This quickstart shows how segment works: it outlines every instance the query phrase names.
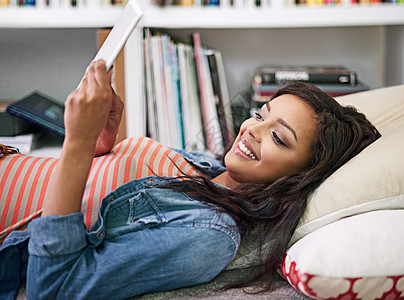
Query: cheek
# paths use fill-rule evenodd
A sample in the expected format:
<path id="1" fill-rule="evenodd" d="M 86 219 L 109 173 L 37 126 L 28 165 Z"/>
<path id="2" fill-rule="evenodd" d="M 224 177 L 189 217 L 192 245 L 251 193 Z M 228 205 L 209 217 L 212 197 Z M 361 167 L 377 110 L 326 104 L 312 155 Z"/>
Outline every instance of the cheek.
<path id="1" fill-rule="evenodd" d="M 261 176 L 267 176 L 271 180 L 279 178 L 286 175 L 290 175 L 295 173 L 299 171 L 300 164 L 294 155 L 289 152 L 282 151 L 276 146 L 271 148 L 271 154 L 267 151 L 262 157 L 259 168 L 258 168 L 257 172 L 259 172 Z"/>

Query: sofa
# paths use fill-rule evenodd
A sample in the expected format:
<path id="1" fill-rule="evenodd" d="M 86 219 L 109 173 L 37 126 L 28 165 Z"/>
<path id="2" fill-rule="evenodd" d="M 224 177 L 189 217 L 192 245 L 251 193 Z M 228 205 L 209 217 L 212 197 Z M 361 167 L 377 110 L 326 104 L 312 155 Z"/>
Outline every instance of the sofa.
<path id="1" fill-rule="evenodd" d="M 292 238 L 285 258 L 279 269 L 279 275 L 272 291 L 255 295 L 255 288 L 222 290 L 220 288 L 255 271 L 260 262 L 254 237 L 250 236 L 244 239 L 236 258 L 230 266 L 209 283 L 199 286 L 133 297 L 132 299 L 295 299 L 361 299 L 365 300 L 394 299 L 404 299 L 404 130 L 404 84 L 338 97 L 337 101 L 345 105 L 353 105 L 365 114 L 381 133 L 382 137 L 359 154 L 329 177 L 310 197 L 307 208 Z M 25 291 L 23 286 L 16 299 L 25 299 Z"/>

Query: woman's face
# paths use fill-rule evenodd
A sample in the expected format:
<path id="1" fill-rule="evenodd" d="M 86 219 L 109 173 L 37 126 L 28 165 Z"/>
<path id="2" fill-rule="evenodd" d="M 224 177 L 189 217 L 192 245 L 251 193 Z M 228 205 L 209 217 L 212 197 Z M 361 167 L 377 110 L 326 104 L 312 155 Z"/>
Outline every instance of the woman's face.
<path id="1" fill-rule="evenodd" d="M 231 179 L 239 183 L 252 182 L 250 183 L 271 182 L 283 176 L 293 174 L 303 169 L 307 161 L 311 155 L 311 144 L 314 138 L 317 126 L 315 115 L 313 109 L 306 103 L 297 96 L 287 94 L 277 97 L 270 102 L 264 105 L 256 116 L 245 121 L 241 126 L 240 131 L 231 149 L 225 156 L 225 163 L 228 173 Z"/>

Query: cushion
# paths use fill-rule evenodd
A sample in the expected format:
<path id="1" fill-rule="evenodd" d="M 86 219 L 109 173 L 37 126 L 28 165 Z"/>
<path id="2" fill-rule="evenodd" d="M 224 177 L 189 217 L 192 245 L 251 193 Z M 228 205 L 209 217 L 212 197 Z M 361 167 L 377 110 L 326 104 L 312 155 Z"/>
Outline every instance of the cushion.
<path id="1" fill-rule="evenodd" d="M 338 170 L 319 187 L 309 200 L 307 209 L 296 230 L 292 239 L 291 244 L 314 230 L 337 220 L 351 215 L 379 209 L 404 208 L 404 161 L 402 157 L 404 150 L 404 85 L 394 87 L 384 88 L 345 96 L 336 99 L 343 105 L 353 105 L 366 115 L 369 120 L 376 126 L 383 136 Z"/>
<path id="2" fill-rule="evenodd" d="M 354 105 L 368 117 L 382 133 L 382 137 L 337 171 L 319 187 L 309 200 L 308 206 L 291 241 L 291 245 L 281 268 L 283 276 L 298 290 L 314 299 L 404 299 L 404 241 L 401 237 L 404 229 L 404 162 L 402 158 L 404 151 L 404 85 L 346 96 L 338 99 L 341 103 Z"/>
<path id="3" fill-rule="evenodd" d="M 304 237 L 294 244 L 287 252 L 282 269 L 282 274 L 295 288 L 308 296 L 317 299 L 404 299 L 404 239 L 401 238 L 404 231 L 404 210 L 379 210 L 342 219 L 321 228 Z"/>

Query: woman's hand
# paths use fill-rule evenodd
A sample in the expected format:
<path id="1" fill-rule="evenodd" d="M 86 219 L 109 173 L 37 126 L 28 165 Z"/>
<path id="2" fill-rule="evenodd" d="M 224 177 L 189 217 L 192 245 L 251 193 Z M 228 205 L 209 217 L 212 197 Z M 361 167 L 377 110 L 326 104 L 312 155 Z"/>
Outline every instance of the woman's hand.
<path id="1" fill-rule="evenodd" d="M 71 93 L 68 97 L 65 103 L 65 127 L 66 131 L 65 144 L 70 146 L 77 147 L 83 155 L 83 151 L 89 151 L 94 155 L 96 142 L 101 133 L 104 129 L 108 132 L 115 129 L 116 122 L 111 122 L 110 114 L 114 103 L 114 107 L 118 106 L 116 103 L 120 101 L 119 97 L 112 91 L 110 80 L 111 75 L 105 72 L 106 67 L 104 60 L 92 62 L 88 68 L 84 77 L 78 89 Z M 116 121 L 117 111 L 112 119 Z"/>
<path id="2" fill-rule="evenodd" d="M 82 198 L 94 155 L 95 147 L 98 138 L 100 134 L 104 129 L 107 133 L 109 128 L 115 129 L 116 125 L 110 118 L 112 107 L 117 105 L 119 97 L 115 96 L 110 83 L 110 76 L 106 72 L 105 61 L 92 62 L 87 70 L 79 88 L 68 96 L 65 105 L 65 127 L 66 133 L 61 155 L 54 174 L 47 194 L 42 216 L 53 215 L 64 215 L 80 211 Z M 116 121 L 116 117 L 112 119 Z"/>

